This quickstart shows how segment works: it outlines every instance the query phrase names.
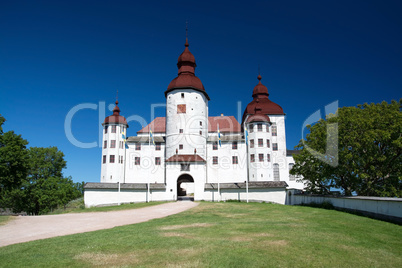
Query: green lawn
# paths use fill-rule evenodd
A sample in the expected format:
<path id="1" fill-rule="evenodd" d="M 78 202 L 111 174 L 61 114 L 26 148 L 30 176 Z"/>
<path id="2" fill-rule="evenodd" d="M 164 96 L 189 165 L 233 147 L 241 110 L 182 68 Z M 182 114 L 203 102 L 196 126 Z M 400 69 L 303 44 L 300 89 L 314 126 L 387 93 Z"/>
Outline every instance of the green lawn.
<path id="1" fill-rule="evenodd" d="M 251 203 L 212 203 L 202 202 L 199 206 L 183 213 L 139 224 L 99 231 L 31 242 L 0 248 L 0 267 L 11 267 L 34 266 L 41 267 L 86 267 L 90 266 L 137 267 L 402 267 L 402 226 L 337 211 L 306 207 Z"/>

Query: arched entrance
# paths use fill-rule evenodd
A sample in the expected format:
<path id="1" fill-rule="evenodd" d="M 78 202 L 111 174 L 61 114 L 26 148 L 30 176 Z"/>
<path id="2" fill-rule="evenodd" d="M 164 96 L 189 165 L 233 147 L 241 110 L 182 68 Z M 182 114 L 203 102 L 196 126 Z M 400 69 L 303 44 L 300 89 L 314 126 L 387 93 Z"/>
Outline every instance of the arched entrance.
<path id="1" fill-rule="evenodd" d="M 187 199 L 194 200 L 194 180 L 192 176 L 188 174 L 184 174 L 180 176 L 179 177 L 177 181 L 177 199 L 180 200 Z"/>

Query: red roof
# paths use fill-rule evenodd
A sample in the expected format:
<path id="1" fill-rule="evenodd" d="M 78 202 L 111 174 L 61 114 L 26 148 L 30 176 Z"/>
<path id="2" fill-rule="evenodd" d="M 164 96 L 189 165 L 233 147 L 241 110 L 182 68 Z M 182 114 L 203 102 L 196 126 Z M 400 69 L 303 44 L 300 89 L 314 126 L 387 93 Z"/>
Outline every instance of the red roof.
<path id="1" fill-rule="evenodd" d="M 267 115 L 258 113 L 253 115 L 252 115 L 248 117 L 246 122 L 248 123 L 257 122 L 266 122 L 270 123 L 270 119 Z"/>
<path id="2" fill-rule="evenodd" d="M 128 125 L 125 117 L 121 116 L 120 114 L 120 110 L 118 106 L 118 102 L 116 99 L 116 105 L 114 109 L 113 110 L 113 114 L 110 116 L 106 117 L 103 124 L 101 125 L 113 123 L 119 124 L 123 124 L 127 126 L 128 128 Z"/>
<path id="3" fill-rule="evenodd" d="M 144 127 L 139 131 L 136 133 L 149 133 L 149 129 L 151 128 L 152 132 L 155 133 L 165 133 L 166 131 L 166 118 L 164 117 L 156 117 L 152 122 L 145 127 Z"/>
<path id="4" fill-rule="evenodd" d="M 221 133 L 241 132 L 241 128 L 240 125 L 234 116 L 218 116 L 214 117 L 208 117 L 208 132 L 217 132 L 218 128 L 219 123 L 219 129 Z M 150 124 L 143 128 L 136 133 L 149 133 L 149 128 L 151 127 L 153 133 L 166 133 L 166 117 L 156 117 Z"/>
<path id="5" fill-rule="evenodd" d="M 217 132 L 218 130 L 218 123 L 219 125 L 219 129 L 221 133 L 230 132 L 241 132 L 241 129 L 240 125 L 234 116 L 217 116 L 215 117 L 209 117 L 208 120 L 208 132 Z"/>
<path id="6" fill-rule="evenodd" d="M 192 154 L 194 155 L 175 155 L 166 160 L 166 162 L 206 162 L 203 158 L 196 154 Z"/>
<path id="7" fill-rule="evenodd" d="M 268 99 L 269 94 L 267 87 L 261 83 L 261 77 L 259 74 L 258 78 L 259 82 L 254 88 L 252 98 L 253 96 L 253 100 L 248 104 L 244 112 L 242 121 L 243 123 L 247 115 L 251 115 L 253 114 L 260 113 L 268 115 L 283 115 L 284 113 L 282 107 Z"/>
<path id="8" fill-rule="evenodd" d="M 175 89 L 179 89 L 188 88 L 196 90 L 202 92 L 209 101 L 210 99 L 200 79 L 195 76 L 195 70 L 196 66 L 195 58 L 188 48 L 189 46 L 187 38 L 186 37 L 185 49 L 179 57 L 177 65 L 178 67 L 178 76 L 171 81 L 165 93 L 165 98 L 169 92 Z"/>

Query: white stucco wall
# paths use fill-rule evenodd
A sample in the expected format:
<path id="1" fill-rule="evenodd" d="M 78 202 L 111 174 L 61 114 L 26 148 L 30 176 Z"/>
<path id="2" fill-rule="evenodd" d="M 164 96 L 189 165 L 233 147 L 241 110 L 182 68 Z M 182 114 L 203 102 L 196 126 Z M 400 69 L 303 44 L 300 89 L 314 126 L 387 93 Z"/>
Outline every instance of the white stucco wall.
<path id="1" fill-rule="evenodd" d="M 247 178 L 247 170 L 246 149 L 245 142 L 238 141 L 237 149 L 233 150 L 232 147 L 232 142 L 223 142 L 221 147 L 218 145 L 218 150 L 213 150 L 213 142 L 208 142 L 207 147 L 207 174 L 206 183 L 217 183 L 218 181 L 222 183 L 227 182 L 244 182 Z M 232 156 L 238 156 L 238 164 L 232 164 Z M 218 157 L 218 164 L 216 165 L 213 164 L 213 159 L 214 155 Z"/>
<path id="2" fill-rule="evenodd" d="M 136 143 L 129 143 L 129 149 L 127 149 L 127 157 L 124 183 L 165 183 L 165 173 L 164 169 L 165 163 L 165 157 L 164 155 L 165 145 L 161 143 L 161 150 L 156 150 L 156 146 L 151 143 L 150 145 L 147 143 L 141 143 L 141 149 L 136 151 Z M 155 165 L 155 157 L 160 157 L 161 161 L 161 165 Z M 135 165 L 135 157 L 140 157 L 140 165 Z"/>
<path id="3" fill-rule="evenodd" d="M 108 124 L 104 126 L 103 131 L 102 155 L 101 158 L 101 177 L 100 182 L 106 182 L 115 183 L 123 180 L 124 168 L 124 163 L 125 151 L 124 146 L 120 149 L 120 142 L 123 141 L 122 134 L 122 130 L 126 129 L 124 125 L 121 124 Z M 110 155 L 114 155 L 115 157 L 114 163 L 110 163 Z M 115 148 L 111 148 L 111 142 L 113 139 L 115 142 Z M 112 126 L 115 125 L 116 127 L 116 133 L 112 133 Z M 120 156 L 123 156 L 123 163 L 119 163 Z M 106 163 L 103 163 L 103 156 L 106 156 Z M 105 127 L 108 127 L 108 131 L 105 134 Z M 107 143 L 106 149 L 104 144 L 105 140 Z"/>
<path id="4" fill-rule="evenodd" d="M 285 204 L 286 198 L 286 190 L 282 188 L 271 188 L 269 189 L 249 189 L 248 196 L 248 200 L 251 202 L 255 201 L 260 202 L 268 202 L 281 204 Z M 247 193 L 245 189 L 221 189 L 220 196 L 217 190 L 206 190 L 204 194 L 204 201 L 219 201 L 217 200 L 225 201 L 232 200 L 247 201 Z"/>
<path id="5" fill-rule="evenodd" d="M 198 91 L 190 89 L 177 89 L 168 93 L 166 97 L 166 113 L 166 155 L 167 159 L 175 154 L 177 149 L 179 150 L 179 154 L 194 154 L 194 149 L 196 149 L 198 155 L 205 159 L 205 146 L 208 133 L 208 101 L 204 94 Z M 186 113 L 178 113 L 177 105 L 186 105 Z M 183 145 L 183 149 L 178 148 L 180 144 Z M 179 129 L 183 129 L 183 133 L 180 133 Z"/>
<path id="6" fill-rule="evenodd" d="M 120 192 L 116 189 L 86 189 L 84 193 L 85 206 L 88 207 L 123 204 L 124 203 L 129 203 L 146 202 L 148 194 L 146 190 L 121 189 Z M 162 190 L 150 190 L 149 197 L 149 201 L 174 201 L 169 194 Z"/>
<path id="7" fill-rule="evenodd" d="M 389 215 L 387 216 L 397 217 L 402 219 L 402 198 L 392 198 L 370 197 L 331 197 L 325 196 L 303 195 L 293 195 L 291 198 L 291 205 L 308 204 L 313 202 L 318 203 L 329 202 L 335 207 L 361 211 L 376 214 Z"/>

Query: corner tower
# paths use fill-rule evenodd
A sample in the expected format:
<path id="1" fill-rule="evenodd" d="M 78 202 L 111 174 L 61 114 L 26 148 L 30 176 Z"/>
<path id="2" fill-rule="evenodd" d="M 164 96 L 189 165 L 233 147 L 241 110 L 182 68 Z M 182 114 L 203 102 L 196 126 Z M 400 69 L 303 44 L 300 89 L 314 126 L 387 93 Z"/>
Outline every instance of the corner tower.
<path id="1" fill-rule="evenodd" d="M 286 153 L 285 115 L 281 106 L 271 101 L 268 97 L 269 95 L 267 87 L 261 83 L 262 75 L 258 75 L 259 83 L 254 87 L 252 95 L 253 99 L 247 106 L 243 114 L 242 127 L 247 127 L 249 133 L 248 156 L 250 164 L 250 168 L 249 181 L 277 181 L 288 180 L 289 175 L 287 166 Z"/>
<path id="2" fill-rule="evenodd" d="M 102 159 L 101 174 L 101 183 L 114 183 L 119 182 L 124 183 L 125 150 L 125 147 L 122 134 L 125 133 L 128 126 L 126 118 L 120 115 L 120 110 L 118 106 L 118 101 L 116 100 L 116 105 L 113 110 L 113 114 L 105 118 L 104 122 L 102 123 L 103 129 Z"/>
<path id="3" fill-rule="evenodd" d="M 178 69 L 178 76 L 171 81 L 165 93 L 166 101 L 166 160 L 176 154 L 181 155 L 191 155 L 196 153 L 204 159 L 206 159 L 206 142 L 208 134 L 208 102 L 210 99 L 201 81 L 195 74 L 196 63 L 195 58 L 189 50 L 189 45 L 188 40 L 186 37 L 185 48 L 179 57 L 177 65 Z"/>

